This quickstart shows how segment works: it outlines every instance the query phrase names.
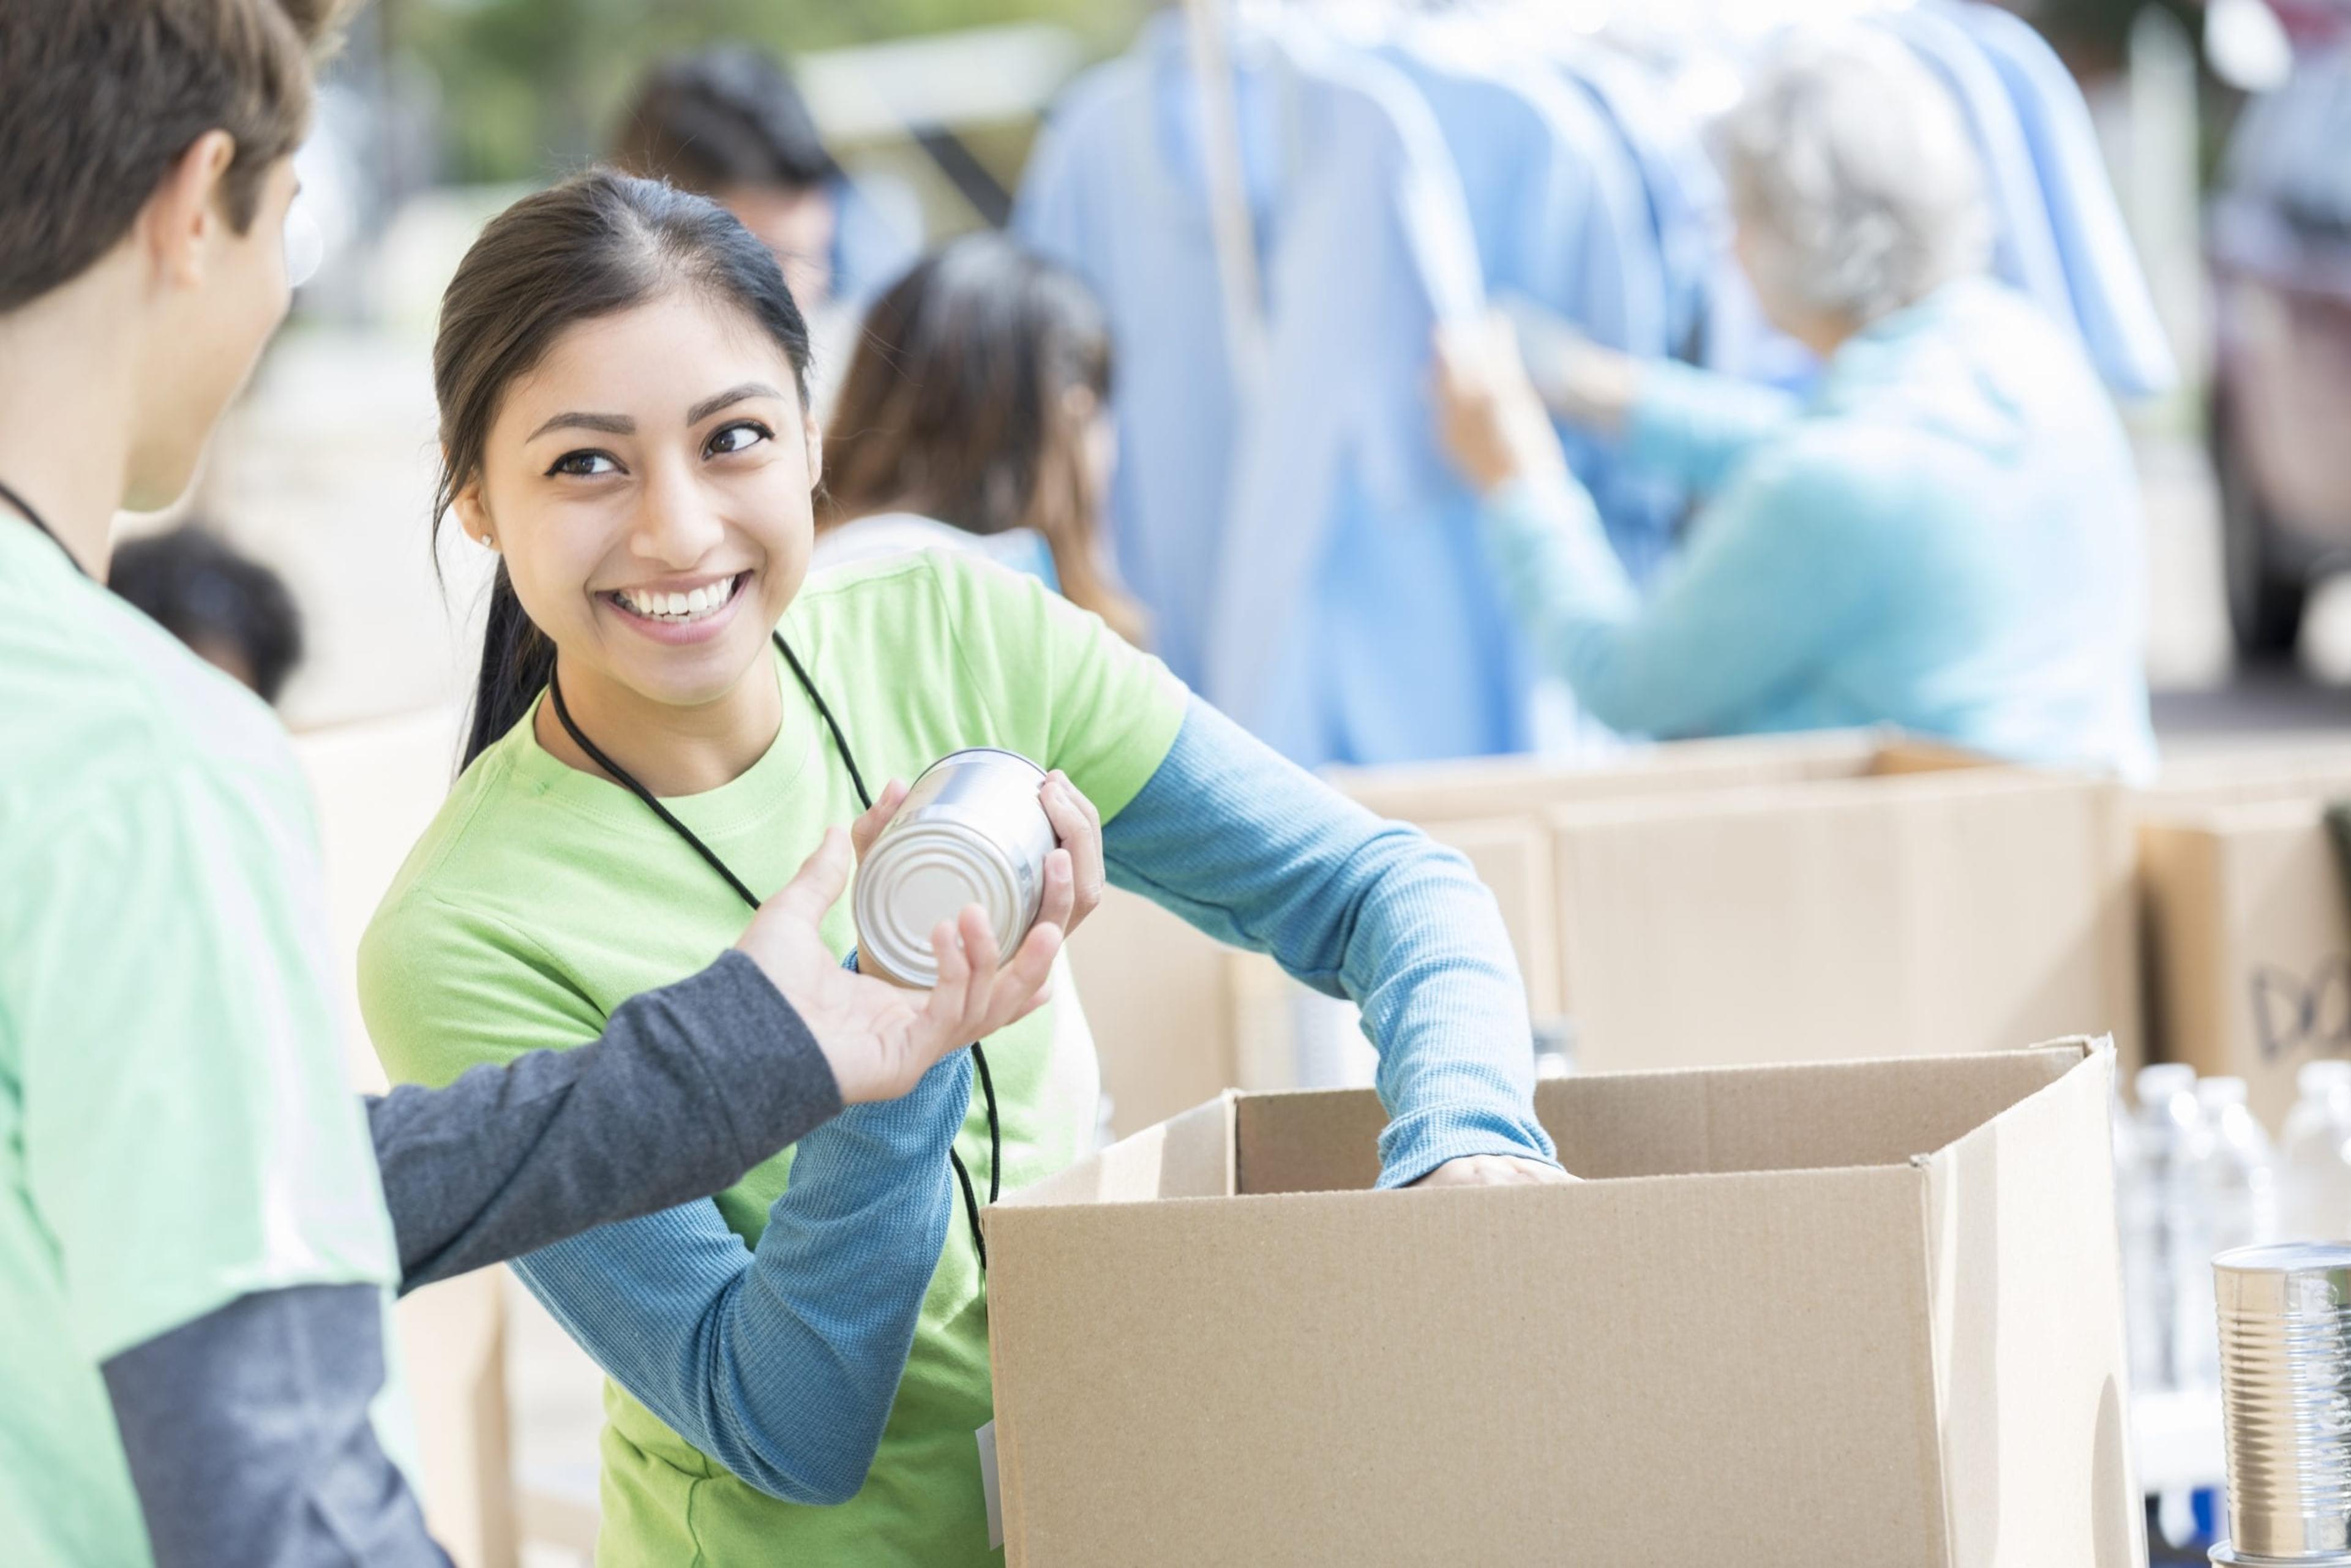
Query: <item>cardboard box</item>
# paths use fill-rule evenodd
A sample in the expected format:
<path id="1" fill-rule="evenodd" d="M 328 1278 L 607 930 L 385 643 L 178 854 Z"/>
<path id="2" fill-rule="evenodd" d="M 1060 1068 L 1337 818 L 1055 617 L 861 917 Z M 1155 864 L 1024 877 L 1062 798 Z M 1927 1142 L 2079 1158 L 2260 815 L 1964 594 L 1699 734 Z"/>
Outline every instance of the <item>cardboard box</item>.
<path id="1" fill-rule="evenodd" d="M 1535 758 L 1499 758 L 1325 770 L 1327 780 L 1381 816 L 1416 822 L 1541 812 L 1571 801 L 1662 795 L 1995 766 L 1981 756 L 1886 729 L 1855 729 L 1671 742 L 1629 747 L 1614 756 L 1571 766 Z"/>
<path id="2" fill-rule="evenodd" d="M 1112 1127 L 1120 1137 L 1136 1132 L 1245 1081 L 1239 1064 L 1247 979 L 1239 968 L 1246 956 L 1220 945 L 1141 895 L 1113 887 L 1067 947 L 1068 966 L 1100 1060 L 1103 1092 L 1112 1101 Z"/>
<path id="3" fill-rule="evenodd" d="M 1581 801 L 1552 810 L 1562 998 L 1580 1071 L 1875 1056 L 1891 1041 L 1919 1054 L 1996 1051 L 2008 1041 L 2079 1033 L 2113 1034 L 2132 1064 L 2142 1049 L 2132 841 L 2119 789 L 2088 777 L 1987 766 L 1940 771 L 1886 771 L 1720 791 Z"/>
<path id="4" fill-rule="evenodd" d="M 1590 1563 L 2123 1568 L 2146 1557 L 2125 1422 L 2125 1369 L 2107 1124 L 2112 1053 L 2078 1042 L 2005 1054 L 1572 1078 L 1542 1083 L 1537 1108 L 1583 1185 L 1426 1192 L 1370 1192 L 1381 1111 L 1364 1091 L 1225 1096 L 987 1210 L 998 1446 L 1010 1565 Z"/>
<path id="5" fill-rule="evenodd" d="M 2351 750 L 2303 747 L 2279 751 L 2215 756 L 2169 767 L 2157 786 L 2136 798 L 2154 1054 L 2191 1064 L 2202 1074 L 2244 1076 L 2254 1112 L 2276 1133 L 2296 1097 L 2296 1073 L 2311 1059 L 2351 1054 L 2351 901 L 2324 817 L 2328 801 L 2351 796 Z"/>
<path id="6" fill-rule="evenodd" d="M 2017 1040 L 2112 1032 L 2132 1068 L 2144 1046 L 2130 815 L 2118 787 L 2096 778 L 1999 767 L 1969 754 L 1879 731 L 1668 744 L 1631 752 L 1604 767 L 1567 769 L 1523 758 L 1336 771 L 1331 780 L 1380 815 L 1412 821 L 1464 852 L 1500 902 L 1536 1019 L 1569 1024 L 1576 1064 L 1584 1071 L 1877 1055 L 1891 1039 L 1919 1053 L 1998 1050 Z M 1138 899 L 1112 899 L 1072 942 L 1071 956 L 1123 1134 L 1153 1124 L 1224 1087 L 1278 1088 L 1300 1037 L 1281 981 L 1262 960 L 1239 959 Z"/>

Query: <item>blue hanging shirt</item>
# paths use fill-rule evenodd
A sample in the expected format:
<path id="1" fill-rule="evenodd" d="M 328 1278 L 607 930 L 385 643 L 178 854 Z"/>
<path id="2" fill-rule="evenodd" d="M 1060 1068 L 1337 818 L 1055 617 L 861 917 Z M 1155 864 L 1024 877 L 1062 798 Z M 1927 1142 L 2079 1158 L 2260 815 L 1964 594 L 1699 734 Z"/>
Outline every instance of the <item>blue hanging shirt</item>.
<path id="1" fill-rule="evenodd" d="M 1155 652 L 1188 685 L 1202 684 L 1238 413 L 1193 87 L 1179 16 L 1155 17 L 1130 53 L 1087 71 L 1058 99 L 1029 158 L 1013 219 L 1022 241 L 1083 277 L 1103 303 L 1119 354 L 1114 406 L 1120 458 L 1108 506 L 1109 530 L 1123 580 L 1153 614 Z M 1243 138 L 1259 241 L 1271 228 L 1270 107 L 1261 92 L 1244 91 L 1239 110 L 1254 132 Z"/>
<path id="2" fill-rule="evenodd" d="M 1281 752 L 1304 764 L 1376 763 L 1522 750 L 1529 740 L 1529 668 L 1479 539 L 1476 505 L 1437 447 L 1430 394 L 1430 342 L 1437 323 L 1474 320 L 1486 308 L 1471 224 L 1445 140 L 1426 105 L 1395 68 L 1296 27 L 1281 28 L 1264 74 L 1280 99 L 1285 134 L 1280 225 L 1267 259 L 1269 353 L 1264 385 L 1251 388 L 1235 458 L 1207 663 L 1207 695 Z"/>
<path id="3" fill-rule="evenodd" d="M 2149 397 L 2170 391 L 2178 382 L 2177 362 L 2121 213 L 2080 87 L 2042 35 L 2023 18 L 1995 5 L 1936 0 L 1931 7 L 1954 18 L 1981 49 L 2011 99 L 2043 197 L 2076 325 L 2108 386 L 2125 397 Z"/>
<path id="4" fill-rule="evenodd" d="M 1549 66 L 1495 38 L 1473 19 L 1428 18 L 1374 52 L 1400 70 L 1429 106 L 1459 175 L 1486 287 L 1494 296 L 1519 295 L 1564 319 L 1594 342 L 1644 355 L 1662 351 L 1666 330 L 1663 287 L 1655 264 L 1654 229 L 1638 173 L 1593 103 Z M 1616 550 L 1636 580 L 1645 580 L 1671 549 L 1681 498 L 1625 474 L 1611 445 L 1563 423 L 1558 433 L 1580 479 L 1593 493 Z"/>

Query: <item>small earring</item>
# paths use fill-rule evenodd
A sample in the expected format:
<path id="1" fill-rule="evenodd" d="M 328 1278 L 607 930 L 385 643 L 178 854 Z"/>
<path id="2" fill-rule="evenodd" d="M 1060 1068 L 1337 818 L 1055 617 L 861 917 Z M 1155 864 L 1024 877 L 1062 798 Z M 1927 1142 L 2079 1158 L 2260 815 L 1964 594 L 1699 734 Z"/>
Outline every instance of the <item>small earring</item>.
<path id="1" fill-rule="evenodd" d="M 497 550 L 497 544 L 495 533 L 486 531 L 483 537 L 483 543 L 485 547 L 494 551 Z"/>

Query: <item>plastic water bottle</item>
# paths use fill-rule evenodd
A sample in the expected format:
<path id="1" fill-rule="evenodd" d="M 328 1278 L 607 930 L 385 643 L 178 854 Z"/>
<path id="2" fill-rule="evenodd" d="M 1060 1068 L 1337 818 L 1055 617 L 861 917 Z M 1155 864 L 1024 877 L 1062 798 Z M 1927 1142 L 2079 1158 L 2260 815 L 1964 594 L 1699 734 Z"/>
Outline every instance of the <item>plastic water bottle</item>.
<path id="1" fill-rule="evenodd" d="M 2210 1260 L 2218 1252 L 2274 1240 L 2277 1231 L 2276 1160 L 2269 1138 L 2247 1105 L 2247 1084 L 2241 1077 L 2204 1079 L 2196 1087 L 2203 1116 L 2188 1143 L 2188 1187 L 2204 1233 L 2178 1253 L 2175 1366 L 2181 1387 L 2200 1388 L 2218 1386 L 2218 1333 Z"/>
<path id="2" fill-rule="evenodd" d="M 2280 1208 L 2284 1240 L 2351 1240 L 2351 1061 L 2327 1060 L 2305 1063 L 2297 1074 L 2298 1099 L 2286 1122 L 2280 1150 Z"/>
<path id="3" fill-rule="evenodd" d="M 2139 1110 L 2130 1128 L 2129 1169 L 2117 1168 L 2117 1204 L 2124 1275 L 2127 1339 L 2134 1389 L 2149 1392 L 2177 1386 L 2173 1357 L 2177 1252 L 2199 1244 L 2200 1228 L 2193 1225 L 2194 1206 L 2185 1185 L 2185 1152 L 2191 1133 L 2201 1121 L 2193 1069 L 2182 1064 L 2154 1064 L 2141 1070 L 2134 1082 Z"/>
<path id="4" fill-rule="evenodd" d="M 2155 1266 L 2154 1280 L 2159 1285 L 2159 1208 L 2153 1196 L 2140 1149 L 2140 1134 L 2120 1096 L 2118 1083 L 2110 1109 L 2119 1250 L 2123 1273 L 2126 1338 L 2132 1389 L 2141 1391 L 2162 1387 L 2165 1375 L 2160 1318 L 2149 1312 L 2148 1285 L 2151 1265 Z"/>

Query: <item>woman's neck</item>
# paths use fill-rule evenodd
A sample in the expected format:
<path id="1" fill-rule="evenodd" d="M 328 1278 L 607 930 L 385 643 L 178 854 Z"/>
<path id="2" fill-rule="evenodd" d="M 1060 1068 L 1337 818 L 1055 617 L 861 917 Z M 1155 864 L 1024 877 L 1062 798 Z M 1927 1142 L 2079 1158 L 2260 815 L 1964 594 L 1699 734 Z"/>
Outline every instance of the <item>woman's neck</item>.
<path id="1" fill-rule="evenodd" d="M 746 774 L 773 746 L 782 724 L 783 706 L 772 659 L 758 658 L 729 692 L 709 703 L 688 707 L 651 700 L 608 678 L 559 659 L 557 679 L 573 722 L 598 748 L 657 797 L 690 796 L 718 788 Z M 538 706 L 534 733 L 541 747 L 569 767 L 601 777 L 607 775 L 565 731 L 550 700 Z"/>

